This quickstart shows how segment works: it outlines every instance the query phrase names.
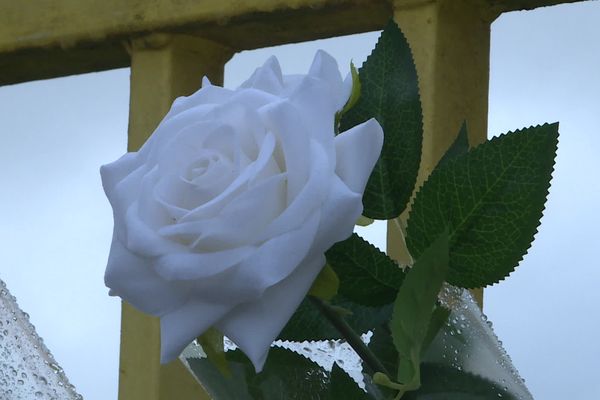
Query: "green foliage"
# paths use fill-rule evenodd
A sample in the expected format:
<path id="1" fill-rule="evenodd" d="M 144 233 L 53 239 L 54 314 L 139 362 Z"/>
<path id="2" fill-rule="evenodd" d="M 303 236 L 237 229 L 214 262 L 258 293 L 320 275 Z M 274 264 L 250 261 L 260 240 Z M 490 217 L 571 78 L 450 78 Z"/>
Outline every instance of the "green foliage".
<path id="1" fill-rule="evenodd" d="M 344 399 L 361 400 L 384 400 L 376 393 L 368 394 L 359 388 L 357 384 L 336 364 L 330 373 L 310 360 L 292 351 L 276 347 L 271 349 L 262 373 L 255 374 L 253 365 L 240 350 L 230 351 L 226 353 L 227 358 L 233 372 L 230 377 L 225 377 L 216 370 L 215 366 L 206 359 L 192 358 L 187 359 L 193 372 L 213 399 L 220 400 L 306 400 L 311 399 L 334 400 Z"/>
<path id="2" fill-rule="evenodd" d="M 224 351 L 224 347 L 223 334 L 214 328 L 209 328 L 205 333 L 198 337 L 197 340 L 206 354 L 208 358 L 223 375 L 229 377 L 231 373 L 228 366 Z"/>
<path id="3" fill-rule="evenodd" d="M 397 376 L 398 362 L 399 358 L 398 353 L 394 345 L 391 333 L 387 327 L 388 326 L 381 326 L 374 329 L 368 346 L 370 350 L 371 350 L 384 366 L 393 376 Z"/>
<path id="4" fill-rule="evenodd" d="M 419 369 L 421 349 L 426 336 L 437 297 L 445 278 L 448 265 L 448 237 L 447 232 L 443 232 L 421 256 L 416 262 L 407 275 L 398 293 L 390 325 L 394 344 L 400 359 L 397 376 L 398 381 L 407 390 L 412 390 L 419 387 Z"/>
<path id="5" fill-rule="evenodd" d="M 381 155 L 370 177 L 363 197 L 364 215 L 376 219 L 389 219 L 397 217 L 406 207 L 414 188 L 420 163 L 422 140 L 422 113 L 419 95 L 417 74 L 410 48 L 403 34 L 394 22 L 390 21 L 383 31 L 375 48 L 359 71 L 361 87 L 361 95 L 355 106 L 341 117 L 341 132 L 372 118 L 376 118 L 383 128 L 385 137 Z"/>
<path id="6" fill-rule="evenodd" d="M 425 337 L 422 342 L 421 355 L 425 355 L 424 354 L 444 325 L 447 321 L 451 313 L 451 310 L 442 306 L 438 304 L 434 308 Z"/>
<path id="7" fill-rule="evenodd" d="M 342 116 L 352 109 L 359 99 L 361 94 L 361 84 L 358 71 L 351 61 L 350 67 L 352 82 L 352 86 L 351 93 L 347 101 L 342 110 L 338 111 L 335 116 L 335 127 L 336 135 L 339 134 L 339 127 L 340 121 Z"/>
<path id="8" fill-rule="evenodd" d="M 467 128 L 466 121 L 462 123 L 459 133 L 455 140 L 451 146 L 446 152 L 442 158 L 438 163 L 438 166 L 445 165 L 451 160 L 455 159 L 459 156 L 466 154 L 469 150 L 469 145 Z"/>
<path id="9" fill-rule="evenodd" d="M 305 299 L 300 305 L 280 334 L 278 339 L 298 342 L 337 339 L 342 339 L 339 332 L 331 326 L 331 325 L 311 302 Z M 389 321 L 392 313 L 393 303 L 379 307 L 370 307 L 357 304 L 347 299 L 339 294 L 330 301 L 333 306 L 338 307 L 348 324 L 358 333 L 365 333 Z"/>
<path id="10" fill-rule="evenodd" d="M 326 254 L 328 262 L 336 272 L 340 279 L 339 293 L 348 299 L 359 304 L 369 306 L 379 306 L 389 304 L 393 302 L 404 278 L 405 274 L 399 266 L 384 253 L 358 235 L 353 233 L 347 240 L 335 244 Z"/>
<path id="11" fill-rule="evenodd" d="M 320 298 L 324 300 L 329 300 L 337 294 L 340 283 L 339 279 L 336 273 L 329 264 L 326 264 L 318 275 L 308 293 L 310 295 Z"/>
<path id="12" fill-rule="evenodd" d="M 415 198 L 409 218 L 407 230 L 407 245 L 412 255 L 418 258 L 423 252 L 443 230 L 447 229 L 450 235 L 450 268 L 447 281 L 454 285 L 467 288 L 482 287 L 499 281 L 512 272 L 530 246 L 542 215 L 553 168 L 558 136 L 558 124 L 544 124 L 496 137 L 465 154 L 447 162 L 434 170 Z"/>
<path id="13" fill-rule="evenodd" d="M 334 362 L 330 376 L 330 383 L 327 400 L 339 400 L 343 399 L 362 400 L 373 399 L 373 397 L 362 390 L 358 385 L 343 369 L 339 367 L 337 363 Z"/>
<path id="14" fill-rule="evenodd" d="M 272 348 L 262 372 L 256 374 L 251 363 L 240 350 L 226 352 L 227 358 L 234 372 L 233 377 L 229 379 L 215 373 L 214 368 L 206 359 L 188 359 L 191 368 L 213 399 L 224 400 L 252 399 L 273 400 L 287 399 L 305 400 L 308 393 L 318 399 L 327 393 L 328 387 L 329 374 L 316 364 L 300 355 L 280 348 Z"/>

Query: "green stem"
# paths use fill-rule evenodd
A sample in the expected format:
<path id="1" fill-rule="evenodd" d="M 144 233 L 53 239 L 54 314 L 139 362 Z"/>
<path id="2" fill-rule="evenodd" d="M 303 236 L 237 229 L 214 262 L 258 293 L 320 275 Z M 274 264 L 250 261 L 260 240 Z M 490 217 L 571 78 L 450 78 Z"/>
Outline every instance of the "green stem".
<path id="1" fill-rule="evenodd" d="M 377 357 L 371 351 L 361 338 L 348 324 L 334 307 L 320 299 L 312 296 L 307 296 L 319 310 L 340 333 L 346 341 L 354 350 L 364 362 L 372 371 L 372 373 L 379 372 L 383 373 L 389 376 L 389 373 Z"/>

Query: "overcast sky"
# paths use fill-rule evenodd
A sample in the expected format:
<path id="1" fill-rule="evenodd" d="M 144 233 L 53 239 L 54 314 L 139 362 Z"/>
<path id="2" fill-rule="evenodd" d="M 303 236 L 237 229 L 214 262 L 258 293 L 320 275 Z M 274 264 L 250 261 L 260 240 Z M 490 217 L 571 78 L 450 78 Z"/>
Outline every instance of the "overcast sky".
<path id="1" fill-rule="evenodd" d="M 492 34 L 489 136 L 544 122 L 560 121 L 559 153 L 547 209 L 534 245 L 516 272 L 506 281 L 486 291 L 485 309 L 505 346 L 534 396 L 540 399 L 600 399 L 598 320 L 600 265 L 596 251 L 600 245 L 598 237 L 600 185 L 597 173 L 600 169 L 600 108 L 600 2 L 590 2 L 542 9 L 536 11 L 505 14 L 494 23 Z M 112 214 L 101 188 L 98 167 L 119 157 L 126 149 L 129 69 L 28 83 L 0 88 L 0 212 L 3 220 L 0 226 L 0 276 L 6 283 L 80 393 L 88 400 L 116 399 L 117 387 L 120 306 L 117 299 L 108 297 L 103 278 L 112 230 Z M 271 54 L 279 56 L 284 73 L 305 73 L 316 49 L 322 48 L 336 57 L 344 74 L 351 58 L 358 66 L 374 46 L 376 33 L 240 53 L 226 67 L 226 86 L 235 87 Z M 369 234 L 369 238 L 382 246 L 384 234 L 380 226 Z"/>

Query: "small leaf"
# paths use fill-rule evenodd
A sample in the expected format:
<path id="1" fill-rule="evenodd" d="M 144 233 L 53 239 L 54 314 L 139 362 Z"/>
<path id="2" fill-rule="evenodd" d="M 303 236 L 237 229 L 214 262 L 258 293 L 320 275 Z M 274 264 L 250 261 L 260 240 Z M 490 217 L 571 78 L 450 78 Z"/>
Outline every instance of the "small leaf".
<path id="1" fill-rule="evenodd" d="M 360 69 L 361 95 L 355 106 L 342 116 L 339 130 L 344 131 L 375 117 L 384 130 L 384 142 L 381 155 L 370 177 L 363 197 L 364 215 L 376 219 L 389 219 L 397 217 L 406 207 L 414 188 L 420 163 L 423 130 L 422 125 L 422 112 L 419 95 L 417 74 L 410 48 L 406 39 L 396 24 L 391 20 L 384 29 L 374 50 Z"/>
<path id="2" fill-rule="evenodd" d="M 340 294 L 352 301 L 366 306 L 378 306 L 388 304 L 393 302 L 401 285 L 405 275 L 401 268 L 383 252 L 356 234 L 352 234 L 347 240 L 337 243 L 325 253 L 328 261 L 340 278 Z"/>
<path id="3" fill-rule="evenodd" d="M 336 136 L 339 132 L 339 125 L 341 117 L 351 109 L 358 101 L 360 97 L 361 91 L 361 83 L 359 78 L 359 74 L 356 68 L 352 62 L 350 64 L 350 68 L 352 83 L 352 87 L 350 96 L 342 110 L 338 111 L 335 116 Z"/>
<path id="4" fill-rule="evenodd" d="M 462 123 L 459 133 L 455 140 L 451 146 L 446 152 L 440 161 L 439 161 L 437 166 L 441 166 L 446 164 L 450 161 L 469 152 L 469 145 L 467 128 L 466 121 Z"/>
<path id="5" fill-rule="evenodd" d="M 408 273 L 398 293 L 394 308 L 390 326 L 392 333 L 393 342 L 398 352 L 400 359 L 398 370 L 397 379 L 408 390 L 413 390 L 419 386 L 419 370 L 421 349 L 426 336 L 431 317 L 439 292 L 444 281 L 448 265 L 448 236 L 444 231 L 420 257 Z"/>
<path id="6" fill-rule="evenodd" d="M 329 264 L 326 264 L 318 275 L 308 293 L 308 294 L 321 299 L 326 300 L 330 300 L 337 294 L 340 283 L 339 279 L 336 273 Z"/>
<path id="7" fill-rule="evenodd" d="M 223 336 L 219 331 L 214 328 L 209 328 L 205 333 L 198 337 L 197 340 L 206 354 L 208 358 L 225 377 L 230 377 L 231 375 L 224 352 Z"/>
<path id="8" fill-rule="evenodd" d="M 499 281 L 512 272 L 529 248 L 539 225 L 551 178 L 558 137 L 558 124 L 545 124 L 496 137 L 485 143 L 435 169 L 416 196 L 410 213 L 407 230 L 407 244 L 411 254 L 417 258 L 445 228 L 450 236 L 450 267 L 448 278 L 450 284 L 466 288 L 482 287 Z"/>
<path id="9" fill-rule="evenodd" d="M 369 218 L 361 215 L 356 222 L 355 225 L 363 227 L 365 227 L 370 225 L 375 221 L 371 218 Z"/>

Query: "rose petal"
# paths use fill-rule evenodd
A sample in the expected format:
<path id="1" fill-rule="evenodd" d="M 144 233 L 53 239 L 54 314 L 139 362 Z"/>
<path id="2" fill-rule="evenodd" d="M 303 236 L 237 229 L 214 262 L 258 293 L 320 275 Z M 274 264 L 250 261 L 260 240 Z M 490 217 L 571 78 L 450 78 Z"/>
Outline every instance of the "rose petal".
<path id="1" fill-rule="evenodd" d="M 156 271 L 160 276 L 169 281 L 182 280 L 194 280 L 207 278 L 221 273 L 226 269 L 238 263 L 252 254 L 257 249 L 252 246 L 245 246 L 216 252 L 194 253 L 179 253 L 167 254 L 158 258 L 153 264 Z"/>
<path id="2" fill-rule="evenodd" d="M 210 84 L 209 79 L 203 79 L 203 87 L 189 96 L 182 96 L 175 99 L 169 111 L 165 117 L 165 120 L 170 119 L 181 113 L 199 105 L 212 104 L 221 104 L 227 101 L 232 96 L 233 92 L 232 90 Z"/>
<path id="3" fill-rule="evenodd" d="M 335 138 L 335 144 L 337 157 L 336 168 L 336 173 L 346 184 L 349 188 L 357 193 L 363 194 L 366 185 L 374 166 L 380 155 L 383 143 L 383 130 L 377 121 L 373 118 L 342 133 Z"/>
<path id="4" fill-rule="evenodd" d="M 145 221 L 140 218 L 138 207 L 138 202 L 136 201 L 129 207 L 125 216 L 126 235 L 127 239 L 126 244 L 128 249 L 141 255 L 149 257 L 159 256 L 173 252 L 178 253 L 186 253 L 190 250 L 185 246 L 167 239 L 158 234 L 157 232 L 149 227 Z"/>
<path id="5" fill-rule="evenodd" d="M 255 88 L 276 95 L 280 93 L 283 86 L 283 82 L 281 68 L 276 57 L 270 56 L 261 67 L 255 70 L 251 77 L 240 86 L 242 88 Z"/>
<path id="6" fill-rule="evenodd" d="M 305 135 L 309 135 L 314 140 L 318 142 L 325 151 L 330 162 L 330 173 L 335 169 L 334 126 L 335 122 L 334 117 L 337 110 L 332 98 L 329 86 L 310 76 L 306 76 L 296 90 L 291 96 L 289 101 L 297 108 L 299 115 L 306 115 L 311 117 L 303 119 L 305 127 Z"/>
<path id="7" fill-rule="evenodd" d="M 299 111 L 289 102 L 285 100 L 260 108 L 259 113 L 267 129 L 277 137 L 282 150 L 285 161 L 285 169 L 288 174 L 288 183 L 287 198 L 289 203 L 295 198 L 305 184 L 308 178 L 309 166 L 306 157 L 309 152 L 309 135 L 303 120 L 300 117 Z"/>
<path id="8" fill-rule="evenodd" d="M 204 144 L 208 137 L 214 134 L 223 135 L 230 139 L 234 137 L 233 129 L 229 126 L 219 124 L 215 121 L 198 121 L 189 125 L 173 135 L 175 140 L 171 140 L 165 144 L 160 158 L 157 162 L 162 174 L 181 174 L 189 164 L 193 160 L 207 150 Z"/>
<path id="9" fill-rule="evenodd" d="M 218 196 L 192 210 L 181 219 L 181 222 L 196 220 L 213 217 L 241 191 L 244 185 L 255 176 L 261 173 L 264 168 L 268 166 L 275 147 L 275 139 L 273 135 L 269 133 L 265 137 L 259 153 L 258 158 L 242 171 L 240 175 Z"/>
<path id="10" fill-rule="evenodd" d="M 310 168 L 308 180 L 300 192 L 291 202 L 285 210 L 275 219 L 271 223 L 261 237 L 262 240 L 273 237 L 302 225 L 309 215 L 315 210 L 320 208 L 327 195 L 329 190 L 328 186 L 332 175 L 328 173 L 329 167 L 329 161 L 322 147 L 311 139 L 310 146 L 310 151 L 307 157 L 311 160 L 308 166 Z M 289 175 L 294 172 L 288 172 L 288 185 L 290 180 Z M 307 155 L 303 155 L 306 160 Z"/>
<path id="11" fill-rule="evenodd" d="M 260 184 L 242 193 L 221 210 L 216 217 L 197 221 L 183 222 L 162 227 L 158 233 L 168 238 L 188 240 L 193 242 L 189 245 L 197 251 L 215 251 L 245 244 L 255 244 L 260 233 L 272 219 L 280 213 L 284 207 L 285 191 L 285 173 L 271 177 Z"/>
<path id="12" fill-rule="evenodd" d="M 138 154 L 143 157 L 146 163 L 156 163 L 162 156 L 169 143 L 175 139 L 181 131 L 190 126 L 205 120 L 210 120 L 209 114 L 215 108 L 215 104 L 200 104 L 188 108 L 176 114 L 164 118 L 159 125 L 148 139 L 138 151 Z"/>
<path id="13" fill-rule="evenodd" d="M 257 373 L 261 371 L 267 356 L 271 344 L 276 338 L 297 308 L 325 263 L 324 255 L 320 255 L 306 261 L 297 267 L 292 275 L 266 290 L 261 298 L 255 301 L 242 304 L 235 308 L 216 324 L 217 328 L 240 347 L 252 362 L 255 367 Z"/>
<path id="14" fill-rule="evenodd" d="M 172 310 L 187 301 L 190 283 L 182 282 L 165 282 L 150 266 L 153 260 L 139 256 L 126 249 L 120 241 L 113 237 L 107 268 L 105 274 L 105 285 L 111 288 L 111 294 L 119 296 L 141 311 L 153 315 L 160 315 Z"/>
<path id="15" fill-rule="evenodd" d="M 328 250 L 333 244 L 346 239 L 352 234 L 356 221 L 363 211 L 362 199 L 362 195 L 349 189 L 343 181 L 335 175 L 331 182 L 329 196 L 322 208 L 322 215 L 313 251 L 324 252 Z"/>
<path id="16" fill-rule="evenodd" d="M 161 363 L 167 363 L 177 358 L 184 348 L 216 322 L 224 316 L 232 307 L 228 305 L 207 303 L 201 299 L 193 298 L 177 309 L 162 316 L 160 321 L 161 333 Z"/>
<path id="17" fill-rule="evenodd" d="M 226 288 L 242 301 L 253 300 L 261 296 L 264 291 L 269 287 L 276 284 L 290 275 L 306 256 L 313 245 L 321 216 L 320 210 L 316 210 L 312 215 L 308 216 L 304 224 L 298 228 L 272 238 L 259 247 L 250 257 L 244 260 L 237 266 L 227 271 L 227 279 Z"/>
<path id="18" fill-rule="evenodd" d="M 316 78 L 319 80 L 322 86 L 328 89 L 328 93 L 323 97 L 333 104 L 333 112 L 341 109 L 348 99 L 350 92 L 346 92 L 337 62 L 332 56 L 322 50 L 317 50 L 309 71 L 308 76 Z"/>
<path id="19" fill-rule="evenodd" d="M 206 302 L 218 302 L 230 304 L 238 304 L 249 301 L 253 301 L 261 297 L 266 289 L 287 278 L 306 257 L 313 243 L 321 214 L 317 212 L 308 219 L 306 224 L 299 228 L 272 239 L 265 243 L 240 263 L 208 277 L 194 282 L 194 292 L 200 294 Z"/>
<path id="20" fill-rule="evenodd" d="M 140 161 L 138 158 L 137 153 L 130 152 L 125 154 L 117 160 L 111 163 L 101 166 L 100 171 L 103 187 L 106 194 L 110 199 L 117 184 L 128 175 L 140 167 Z"/>

